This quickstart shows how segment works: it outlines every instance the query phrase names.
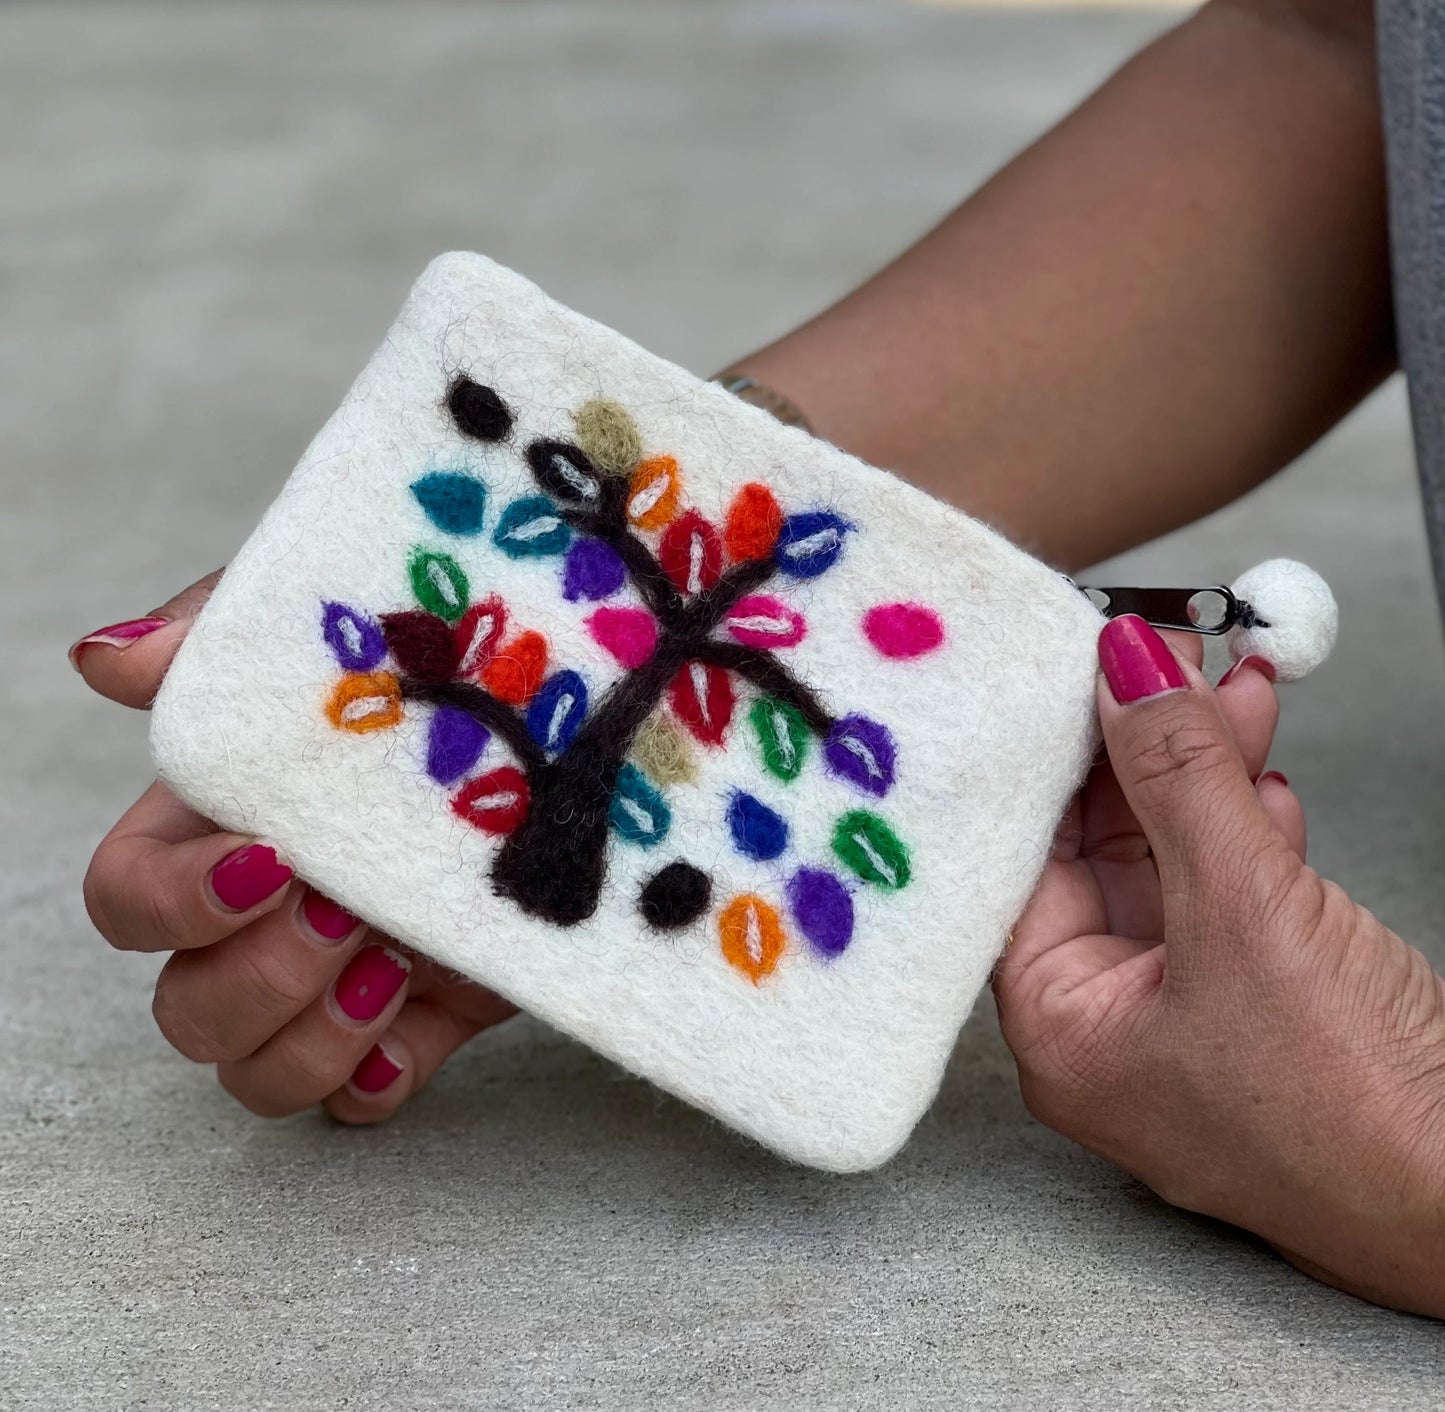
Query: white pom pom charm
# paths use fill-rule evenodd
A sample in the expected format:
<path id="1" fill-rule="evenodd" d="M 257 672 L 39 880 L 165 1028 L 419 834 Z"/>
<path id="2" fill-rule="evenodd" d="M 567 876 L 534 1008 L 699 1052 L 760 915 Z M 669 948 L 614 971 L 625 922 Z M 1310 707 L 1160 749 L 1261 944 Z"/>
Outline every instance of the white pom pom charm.
<path id="1" fill-rule="evenodd" d="M 1247 656 L 1259 656 L 1273 664 L 1278 682 L 1299 681 L 1329 656 L 1338 634 L 1338 608 L 1326 580 L 1305 564 L 1287 559 L 1271 559 L 1247 571 L 1232 586 L 1232 591 L 1241 604 L 1242 616 L 1228 634 L 1229 649 L 1235 662 Z"/>

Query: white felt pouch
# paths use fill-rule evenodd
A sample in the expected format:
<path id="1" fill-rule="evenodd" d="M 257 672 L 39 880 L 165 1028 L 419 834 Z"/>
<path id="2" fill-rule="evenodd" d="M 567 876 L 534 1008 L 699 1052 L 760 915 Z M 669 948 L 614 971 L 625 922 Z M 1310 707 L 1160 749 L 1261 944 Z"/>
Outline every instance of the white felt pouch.
<path id="1" fill-rule="evenodd" d="M 791 1159 L 834 1170 L 867 1168 L 895 1152 L 932 1099 L 954 1040 L 1045 864 L 1054 828 L 1092 753 L 1097 609 L 1065 580 L 975 521 L 641 349 L 480 256 L 454 253 L 429 266 L 382 345 L 231 566 L 177 656 L 154 708 L 152 744 L 160 776 L 193 807 L 229 828 L 275 840 L 303 877 L 382 931 L 473 978 Z"/>

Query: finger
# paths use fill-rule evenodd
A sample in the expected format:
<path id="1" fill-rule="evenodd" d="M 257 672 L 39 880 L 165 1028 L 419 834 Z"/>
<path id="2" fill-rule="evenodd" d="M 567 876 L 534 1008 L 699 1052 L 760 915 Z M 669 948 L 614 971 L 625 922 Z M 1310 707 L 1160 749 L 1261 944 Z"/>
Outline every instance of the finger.
<path id="1" fill-rule="evenodd" d="M 69 650 L 70 662 L 93 690 L 110 699 L 135 708 L 149 708 L 174 655 L 223 573 L 219 570 L 194 583 L 152 613 L 139 618 L 96 629 L 79 639 Z"/>
<path id="2" fill-rule="evenodd" d="M 287 904 L 213 945 L 174 953 L 158 977 L 152 1009 L 158 1026 L 170 1044 L 191 1061 L 205 1063 L 241 1059 L 253 1053 L 329 988 L 368 935 L 360 921 L 314 890 L 296 887 Z"/>
<path id="3" fill-rule="evenodd" d="M 479 1033 L 511 1018 L 517 1011 L 506 1001 L 477 987 L 479 997 L 489 997 L 490 1004 L 469 1006 L 464 1013 L 429 1000 L 408 1000 L 385 1033 L 363 1057 L 345 1084 L 325 1100 L 325 1108 L 336 1120 L 350 1124 L 373 1124 L 389 1116 L 405 1101 L 420 1091 L 453 1053 Z"/>
<path id="4" fill-rule="evenodd" d="M 1265 768 L 1279 718 L 1279 699 L 1274 687 L 1274 670 L 1265 659 L 1251 656 L 1243 659 L 1227 672 L 1215 689 L 1219 705 L 1244 762 L 1247 774 L 1254 780 Z"/>
<path id="5" fill-rule="evenodd" d="M 179 950 L 207 946 L 232 934 L 283 903 L 294 872 L 274 843 L 220 831 L 185 806 L 158 781 L 132 806 L 97 848 L 85 877 L 83 892 L 90 917 L 103 937 L 116 949 L 142 951 Z"/>
<path id="6" fill-rule="evenodd" d="M 1174 905 L 1230 905 L 1249 881 L 1261 882 L 1265 868 L 1286 858 L 1287 851 L 1257 795 L 1218 702 L 1196 668 L 1183 663 L 1142 619 L 1125 617 L 1110 622 L 1101 634 L 1099 651 L 1104 677 L 1099 689 L 1100 718 L 1114 773 L 1154 852 L 1167 917 Z"/>
<path id="7" fill-rule="evenodd" d="M 373 942 L 356 953 L 332 986 L 251 1056 L 218 1064 L 218 1076 L 225 1089 L 259 1116 L 281 1117 L 315 1106 L 347 1081 L 365 1055 L 390 1026 L 405 1003 L 411 962 L 400 951 Z"/>
<path id="8" fill-rule="evenodd" d="M 1276 772 L 1268 772 L 1260 777 L 1256 789 L 1264 809 L 1292 852 L 1304 863 L 1307 853 L 1307 832 L 1304 811 L 1298 798 L 1290 788 L 1286 777 Z"/>

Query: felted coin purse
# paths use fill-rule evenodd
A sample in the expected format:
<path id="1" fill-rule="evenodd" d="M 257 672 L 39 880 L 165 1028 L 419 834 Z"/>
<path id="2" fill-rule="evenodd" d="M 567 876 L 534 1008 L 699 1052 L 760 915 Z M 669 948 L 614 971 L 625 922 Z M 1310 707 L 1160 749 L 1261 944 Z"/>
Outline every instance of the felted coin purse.
<path id="1" fill-rule="evenodd" d="M 376 927 L 486 986 L 785 1156 L 830 1170 L 868 1168 L 895 1152 L 930 1102 L 957 1034 L 1042 870 L 1056 824 L 1092 756 L 1097 608 L 1066 580 L 965 515 L 663 361 L 480 256 L 454 253 L 429 266 L 376 354 L 230 567 L 178 654 L 155 705 L 151 742 L 160 775 L 188 804 L 228 828 L 273 839 L 304 878 Z"/>

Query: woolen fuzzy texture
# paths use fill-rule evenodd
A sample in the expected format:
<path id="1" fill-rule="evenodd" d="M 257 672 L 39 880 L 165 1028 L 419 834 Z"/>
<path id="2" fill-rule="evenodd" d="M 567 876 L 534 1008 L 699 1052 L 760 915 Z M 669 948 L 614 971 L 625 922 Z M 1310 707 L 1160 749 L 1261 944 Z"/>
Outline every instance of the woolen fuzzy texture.
<path id="1" fill-rule="evenodd" d="M 189 804 L 231 829 L 275 839 L 304 879 L 370 924 L 498 992 L 792 1159 L 839 1171 L 874 1166 L 896 1151 L 932 1098 L 956 1036 L 1047 860 L 1053 831 L 1092 754 L 1097 612 L 1061 578 L 981 525 L 555 304 L 525 280 L 475 255 L 449 255 L 432 263 L 369 366 L 231 566 L 179 652 L 156 703 L 151 734 L 159 772 Z M 598 606 L 563 599 L 566 549 L 587 527 L 587 489 L 598 482 L 652 547 L 689 513 L 671 569 L 687 585 L 709 578 L 718 541 L 726 576 L 759 558 L 742 592 L 773 597 L 807 623 L 798 642 L 772 651 L 728 638 L 723 622 L 699 661 L 653 656 L 630 670 L 588 625 Z M 637 767 L 569 781 L 571 751 L 549 758 L 523 720 L 545 683 L 570 670 L 586 682 L 589 722 L 624 678 L 648 675 L 627 758 Z M 456 653 L 478 656 L 463 678 L 429 684 L 379 661 L 365 624 L 421 609 L 452 627 Z M 480 534 L 453 533 L 438 525 L 410 487 L 427 474 L 465 467 L 487 485 Z M 914 603 L 937 615 L 945 634 L 935 650 L 898 660 L 881 654 L 859 628 L 872 607 Z M 602 466 L 577 445 L 576 410 L 601 397 L 635 421 L 642 460 L 630 470 Z M 446 788 L 427 772 L 431 723 L 443 707 L 467 712 L 491 734 L 480 757 Z M 787 823 L 783 852 L 769 860 L 734 848 L 726 810 L 741 792 Z M 561 816 L 604 839 L 583 868 L 519 844 L 535 821 Z M 650 613 L 676 642 L 673 575 L 646 582 L 637 562 L 609 607 Z M 672 478 L 640 512 L 664 511 L 645 529 L 629 506 L 661 473 Z M 449 772 L 469 756 L 472 741 L 441 740 L 436 765 Z M 504 633 L 468 612 L 493 596 L 506 610 Z M 772 513 L 747 486 L 764 484 L 779 505 Z"/>
<path id="2" fill-rule="evenodd" d="M 1278 682 L 1296 682 L 1325 661 L 1332 650 L 1338 634 L 1338 607 L 1329 586 L 1317 572 L 1296 560 L 1276 559 L 1259 564 L 1245 573 L 1231 586 L 1236 597 L 1251 605 L 1252 619 L 1229 632 L 1229 647 L 1236 662 L 1250 655 L 1262 657 L 1273 665 Z"/>

